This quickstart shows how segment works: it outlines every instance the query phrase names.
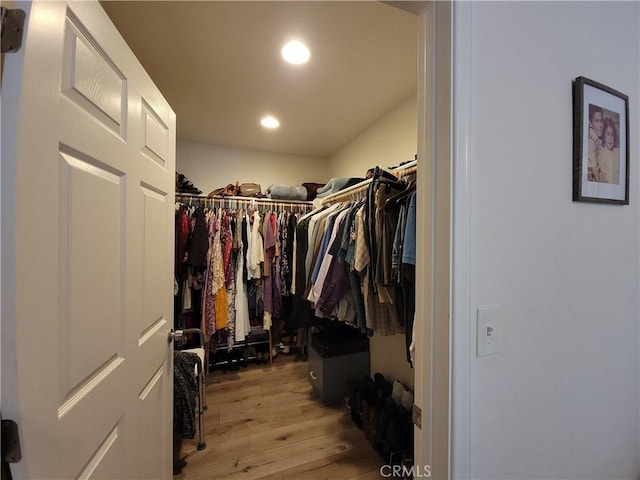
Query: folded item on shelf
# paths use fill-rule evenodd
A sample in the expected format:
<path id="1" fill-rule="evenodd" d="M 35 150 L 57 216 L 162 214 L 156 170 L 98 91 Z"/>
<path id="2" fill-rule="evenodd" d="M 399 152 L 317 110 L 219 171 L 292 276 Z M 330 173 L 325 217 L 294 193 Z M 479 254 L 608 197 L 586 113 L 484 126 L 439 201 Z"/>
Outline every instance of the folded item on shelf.
<path id="1" fill-rule="evenodd" d="M 236 184 L 228 184 L 227 186 L 215 189 L 208 194 L 207 197 L 222 196 L 234 196 L 238 195 L 239 187 L 238 181 Z"/>
<path id="2" fill-rule="evenodd" d="M 363 178 L 351 177 L 339 177 L 341 178 L 334 177 L 329 180 L 323 187 L 317 189 L 317 194 L 316 198 L 323 198 L 338 192 L 342 190 L 358 183 L 364 180 Z"/>
<path id="3" fill-rule="evenodd" d="M 184 193 L 200 195 L 203 192 L 196 187 L 195 187 L 193 183 L 186 178 L 186 176 L 176 171 L 175 178 L 175 187 L 176 193 Z"/>
<path id="4" fill-rule="evenodd" d="M 247 197 L 253 196 L 257 194 L 261 193 L 261 186 L 256 183 L 241 183 L 239 189 L 239 195 Z"/>
<path id="5" fill-rule="evenodd" d="M 272 199 L 293 200 L 307 201 L 307 189 L 303 186 L 294 185 L 290 185 L 272 184 L 267 188 L 267 192 Z"/>
<path id="6" fill-rule="evenodd" d="M 307 196 L 306 200 L 311 201 L 315 199 L 317 195 L 317 190 L 320 188 L 324 187 L 325 183 L 323 183 L 304 182 L 306 183 L 302 183 L 302 185 L 307 191 Z"/>

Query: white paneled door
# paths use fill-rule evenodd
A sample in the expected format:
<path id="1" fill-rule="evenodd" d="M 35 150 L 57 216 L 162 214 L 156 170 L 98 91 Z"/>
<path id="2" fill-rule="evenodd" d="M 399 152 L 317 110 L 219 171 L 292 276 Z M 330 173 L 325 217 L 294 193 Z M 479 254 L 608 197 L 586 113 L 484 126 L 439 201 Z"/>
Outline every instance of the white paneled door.
<path id="1" fill-rule="evenodd" d="M 175 115 L 97 2 L 36 1 L 9 5 L 27 11 L 23 49 L 5 58 L 2 100 L 2 417 L 18 421 L 24 459 L 11 466 L 14 478 L 44 479 L 99 478 L 159 479 L 171 477 L 172 387 L 172 348 L 167 339 L 173 320 L 173 208 L 175 157 Z"/>

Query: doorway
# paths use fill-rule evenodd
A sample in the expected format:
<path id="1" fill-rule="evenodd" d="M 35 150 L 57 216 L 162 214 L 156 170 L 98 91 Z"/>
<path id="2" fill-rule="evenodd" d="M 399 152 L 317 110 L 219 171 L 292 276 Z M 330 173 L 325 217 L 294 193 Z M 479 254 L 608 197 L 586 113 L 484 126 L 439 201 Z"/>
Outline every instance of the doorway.
<path id="1" fill-rule="evenodd" d="M 418 327 L 417 336 L 422 343 L 415 371 L 416 404 L 422 412 L 422 429 L 416 428 L 416 463 L 423 465 L 439 464 L 442 472 L 448 472 L 448 422 L 449 410 L 448 397 L 449 371 L 448 367 L 449 351 L 448 315 L 450 294 L 448 264 L 450 258 L 448 216 L 451 193 L 447 186 L 450 182 L 448 164 L 451 152 L 446 149 L 448 130 L 448 104 L 450 79 L 441 74 L 449 69 L 440 66 L 448 63 L 437 63 L 448 60 L 450 47 L 445 34 L 451 29 L 450 3 L 441 5 L 424 3 L 423 8 L 416 8 L 417 2 L 389 2 L 401 7 L 414 10 L 420 33 L 420 53 L 418 99 L 419 110 L 418 129 L 421 134 L 418 144 L 418 154 L 420 165 L 419 182 L 423 187 L 419 206 L 421 225 L 418 232 L 419 244 L 424 246 L 419 269 L 419 289 L 425 293 L 416 307 L 418 315 L 426 321 Z"/>

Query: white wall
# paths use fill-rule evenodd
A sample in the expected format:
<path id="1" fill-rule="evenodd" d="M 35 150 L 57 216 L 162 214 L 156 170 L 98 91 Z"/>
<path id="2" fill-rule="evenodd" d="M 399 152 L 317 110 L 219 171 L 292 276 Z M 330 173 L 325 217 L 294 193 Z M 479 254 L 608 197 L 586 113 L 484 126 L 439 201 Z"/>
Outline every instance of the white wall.
<path id="1" fill-rule="evenodd" d="M 327 159 L 222 147 L 212 145 L 184 142 L 178 142 L 177 147 L 176 170 L 183 174 L 199 188 L 205 195 L 216 188 L 223 187 L 230 183 L 241 182 L 255 182 L 261 185 L 263 193 L 270 184 L 300 185 L 305 182 L 325 183 L 329 178 L 327 166 Z"/>
<path id="2" fill-rule="evenodd" d="M 470 124 L 469 149 L 470 180 L 469 315 L 456 316 L 453 322 L 468 322 L 470 355 L 468 405 L 468 438 L 454 437 L 453 455 L 468 448 L 471 479 L 638 479 L 640 474 L 639 241 L 639 183 L 640 7 L 639 2 L 470 2 L 470 32 L 456 31 L 453 41 L 459 54 L 470 47 L 470 105 L 456 103 L 456 128 L 462 132 Z M 629 95 L 631 154 L 630 206 L 572 203 L 572 80 L 580 75 L 591 78 Z M 498 305 L 502 344 L 500 354 L 475 358 L 475 307 Z"/>
<path id="3" fill-rule="evenodd" d="M 417 148 L 417 95 L 412 95 L 375 122 L 358 136 L 329 158 L 329 169 L 333 177 L 365 177 L 367 169 L 380 165 L 386 167 L 398 165 L 400 162 L 413 159 Z"/>
<path id="4" fill-rule="evenodd" d="M 417 149 L 417 97 L 412 95 L 378 120 L 329 159 L 330 170 L 333 177 L 365 177 L 367 169 L 380 165 L 387 167 L 397 165 L 401 162 L 413 159 Z M 371 360 L 371 374 L 381 372 L 387 379 L 400 381 L 412 389 L 414 385 L 414 373 L 406 359 L 405 352 L 405 335 L 385 336 L 374 335 L 370 340 Z"/>

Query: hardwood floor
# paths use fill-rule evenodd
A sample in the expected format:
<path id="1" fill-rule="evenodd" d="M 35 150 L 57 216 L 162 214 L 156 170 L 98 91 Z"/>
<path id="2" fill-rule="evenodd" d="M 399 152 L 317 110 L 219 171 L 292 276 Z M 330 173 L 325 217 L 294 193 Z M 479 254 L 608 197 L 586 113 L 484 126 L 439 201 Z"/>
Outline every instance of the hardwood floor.
<path id="1" fill-rule="evenodd" d="M 187 456 L 187 465 L 179 475 L 174 476 L 174 480 L 220 479 L 303 480 L 359 480 L 384 478 L 378 472 L 384 461 L 371 447 L 360 430 L 345 412 L 344 405 L 325 405 L 312 396 L 311 387 L 307 378 L 307 362 L 295 362 L 293 356 L 278 355 L 272 365 L 250 365 L 237 371 L 210 373 L 207 382 L 207 396 L 208 410 L 205 414 L 205 433 L 206 449 L 197 452 L 195 441 L 185 440 L 182 453 Z"/>

